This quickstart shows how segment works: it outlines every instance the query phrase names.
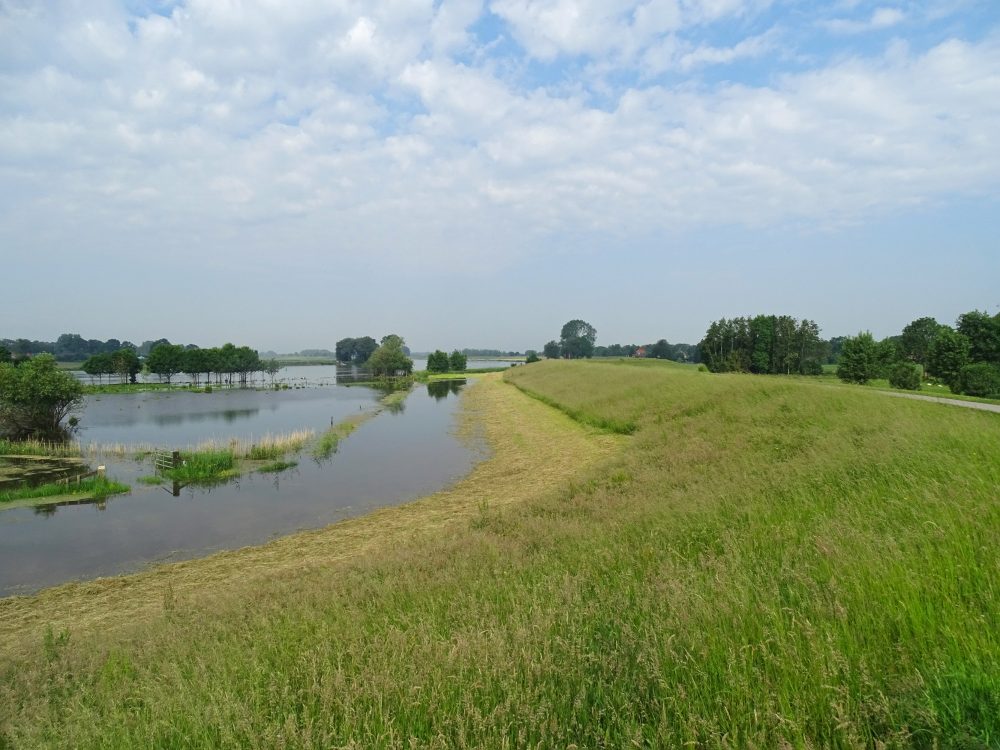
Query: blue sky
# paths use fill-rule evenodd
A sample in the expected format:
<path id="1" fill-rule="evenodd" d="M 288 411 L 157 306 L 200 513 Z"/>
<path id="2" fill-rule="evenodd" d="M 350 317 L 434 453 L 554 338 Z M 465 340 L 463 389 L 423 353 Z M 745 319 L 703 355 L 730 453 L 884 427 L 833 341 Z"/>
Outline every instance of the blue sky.
<path id="1" fill-rule="evenodd" d="M 0 337 L 167 338 L 206 345 L 228 340 L 281 351 L 331 346 L 339 337 L 399 332 L 413 347 L 541 347 L 570 318 L 585 318 L 597 328 L 599 342 L 698 341 L 711 319 L 771 312 L 813 318 L 828 337 L 868 329 L 884 337 L 924 314 L 949 322 L 966 309 L 1000 310 L 1000 6 L 995 2 L 783 2 L 779 0 L 546 0 L 323 2 L 35 2 L 0 0 Z"/>

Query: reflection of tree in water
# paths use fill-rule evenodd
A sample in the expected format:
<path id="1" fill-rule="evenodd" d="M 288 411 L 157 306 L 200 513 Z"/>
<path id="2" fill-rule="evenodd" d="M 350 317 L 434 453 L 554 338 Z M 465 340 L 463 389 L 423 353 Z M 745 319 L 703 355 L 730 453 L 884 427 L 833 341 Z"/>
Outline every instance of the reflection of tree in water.
<path id="1" fill-rule="evenodd" d="M 465 384 L 467 380 L 461 379 L 453 379 L 449 380 L 443 380 L 431 381 L 426 384 L 428 395 L 439 401 L 444 399 L 451 395 L 457 395 Z"/>

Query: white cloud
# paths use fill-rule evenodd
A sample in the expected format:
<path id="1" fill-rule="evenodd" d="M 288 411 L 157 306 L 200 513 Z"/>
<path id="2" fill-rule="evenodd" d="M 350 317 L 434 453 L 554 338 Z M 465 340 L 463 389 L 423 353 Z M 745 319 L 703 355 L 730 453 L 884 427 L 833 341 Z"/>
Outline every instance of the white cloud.
<path id="1" fill-rule="evenodd" d="M 668 228 L 717 223 L 847 222 L 940 196 L 995 191 L 1000 185 L 1000 44 L 995 36 L 976 44 L 952 40 L 921 53 L 897 46 L 880 58 L 856 58 L 770 79 L 770 85 L 621 85 L 609 89 L 609 102 L 597 108 L 578 86 L 523 88 L 497 60 L 469 54 L 478 2 L 301 3 L 220 3 L 201 0 L 135 23 L 134 34 L 113 5 L 78 17 L 69 11 L 7 15 L 6 24 L 34 43 L 0 51 L 0 241 L 7 247 L 36 247 L 41 254 L 89 244 L 125 255 L 142 246 L 198 256 L 209 243 L 216 253 L 250 253 L 285 247 L 304 263 L 368 253 L 400 264 L 444 262 L 489 267 L 593 231 L 626 239 Z M 535 56 L 585 53 L 619 65 L 622 55 L 661 53 L 660 69 L 687 70 L 768 54 L 775 40 L 767 34 L 746 37 L 728 46 L 682 41 L 668 30 L 754 12 L 762 5 L 736 1 L 641 3 L 624 13 L 614 4 L 505 0 L 494 4 Z M 109 40 L 110 52 L 93 50 L 96 40 Z"/>
<path id="2" fill-rule="evenodd" d="M 875 10 L 869 19 L 862 21 L 847 19 L 833 19 L 822 22 L 822 26 L 834 33 L 849 34 L 854 34 L 886 29 L 902 23 L 906 18 L 906 14 L 899 8 L 883 7 Z"/>

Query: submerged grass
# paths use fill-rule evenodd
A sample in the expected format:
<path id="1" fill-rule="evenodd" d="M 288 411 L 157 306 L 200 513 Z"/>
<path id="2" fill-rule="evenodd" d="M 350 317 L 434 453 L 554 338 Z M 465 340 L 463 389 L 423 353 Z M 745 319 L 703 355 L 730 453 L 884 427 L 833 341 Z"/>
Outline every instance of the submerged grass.
<path id="1" fill-rule="evenodd" d="M 129 486 L 103 477 L 93 477 L 68 484 L 61 482 L 48 483 L 30 487 L 25 487 L 0 492 L 0 505 L 25 500 L 46 499 L 63 496 L 81 496 L 102 499 L 112 495 L 129 492 Z"/>
<path id="2" fill-rule="evenodd" d="M 299 464 L 295 461 L 289 461 L 279 460 L 260 466 L 256 471 L 263 473 L 279 473 L 297 466 Z"/>
<path id="3" fill-rule="evenodd" d="M 211 483 L 238 475 L 240 471 L 233 451 L 225 449 L 218 450 L 201 450 L 193 452 L 181 452 L 181 466 L 163 472 L 171 480 L 187 484 Z"/>
<path id="4" fill-rule="evenodd" d="M 399 408 L 411 391 L 412 379 L 407 379 L 403 385 L 390 391 L 380 399 L 378 404 L 375 408 L 361 412 L 333 425 L 316 440 L 312 447 L 313 457 L 317 460 L 324 460 L 330 458 L 337 450 L 341 441 L 345 439 L 362 424 L 376 416 L 386 409 L 391 411 Z"/>
<path id="5" fill-rule="evenodd" d="M 8 650 L 0 662 L 0 743 L 15 747 L 682 747 L 992 747 L 1000 743 L 1000 511 L 1000 418 L 989 414 L 794 381 L 605 363 L 548 362 L 514 370 L 505 377 L 574 415 L 576 422 L 492 378 L 465 394 L 496 452 L 465 481 L 433 498 L 320 530 L 127 578 L 64 586 L 32 598 L 0 600 L 0 635 Z M 634 424 L 631 438 L 597 433 L 579 425 Z"/>

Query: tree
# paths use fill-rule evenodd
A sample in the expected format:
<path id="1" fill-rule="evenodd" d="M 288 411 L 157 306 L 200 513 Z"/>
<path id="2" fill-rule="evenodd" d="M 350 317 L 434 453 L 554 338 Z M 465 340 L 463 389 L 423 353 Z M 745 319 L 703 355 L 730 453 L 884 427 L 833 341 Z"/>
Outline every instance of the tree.
<path id="1" fill-rule="evenodd" d="M 969 357 L 972 362 L 991 362 L 1000 364 L 1000 314 L 991 318 L 986 312 L 972 311 L 961 315 L 957 322 L 957 330 L 969 340 L 970 346 Z"/>
<path id="2" fill-rule="evenodd" d="M 957 390 L 959 386 L 959 379 L 962 368 L 969 362 L 970 342 L 966 337 L 947 326 L 943 326 L 933 341 L 928 352 L 928 372 L 948 384 L 952 390 Z"/>
<path id="3" fill-rule="evenodd" d="M 930 348 L 932 343 L 940 331 L 942 327 L 933 317 L 922 317 L 911 322 L 905 326 L 899 339 L 898 347 L 900 357 L 920 364 L 927 365 Z"/>
<path id="4" fill-rule="evenodd" d="M 181 368 L 183 372 L 189 376 L 194 384 L 198 385 L 200 381 L 200 377 L 207 369 L 208 351 L 200 349 L 192 349 L 183 351 Z"/>
<path id="5" fill-rule="evenodd" d="M 57 369 L 54 356 L 49 355 L 39 355 L 16 366 L 8 363 L 0 364 L 0 433 L 17 438 L 64 439 L 67 433 L 61 422 L 74 410 L 82 404 L 83 386 L 74 376 Z"/>
<path id="6" fill-rule="evenodd" d="M 874 377 L 887 378 L 893 366 L 899 359 L 898 350 L 895 342 L 891 337 L 882 340 L 876 344 L 876 373 Z"/>
<path id="7" fill-rule="evenodd" d="M 7 347 L 0 346 L 0 364 L 12 362 L 12 355 L 9 349 L 5 348 Z"/>
<path id="8" fill-rule="evenodd" d="M 173 376 L 183 371 L 185 351 L 181 345 L 166 344 L 159 344 L 152 348 L 147 359 L 147 365 L 150 371 L 158 376 L 169 385 Z M 226 346 L 233 347 L 230 343 Z"/>
<path id="9" fill-rule="evenodd" d="M 111 360 L 111 371 L 119 375 L 120 381 L 122 383 L 130 382 L 135 384 L 137 374 L 141 371 L 142 365 L 133 348 L 123 347 L 109 355 Z"/>
<path id="10" fill-rule="evenodd" d="M 443 373 L 448 371 L 449 367 L 449 359 L 447 354 L 441 350 L 437 350 L 428 355 L 426 368 L 428 372 Z"/>
<path id="11" fill-rule="evenodd" d="M 561 355 L 561 348 L 559 343 L 553 340 L 544 345 L 543 350 L 544 356 L 549 359 L 558 359 Z"/>
<path id="12" fill-rule="evenodd" d="M 276 376 L 282 367 L 281 363 L 275 358 L 271 358 L 263 361 L 261 364 L 263 372 L 267 374 L 270 378 L 272 388 L 274 385 Z"/>
<path id="13" fill-rule="evenodd" d="M 912 362 L 905 362 L 901 361 L 896 363 L 893 367 L 889 375 L 889 381 L 891 386 L 902 389 L 911 390 L 919 390 L 921 383 L 921 366 Z"/>
<path id="14" fill-rule="evenodd" d="M 369 370 L 377 377 L 393 377 L 401 374 L 408 375 L 412 372 L 413 362 L 404 352 L 405 341 L 397 335 L 391 334 L 382 339 L 382 343 L 370 356 L 367 363 Z"/>
<path id="15" fill-rule="evenodd" d="M 528 364 L 540 361 L 540 359 L 536 351 L 530 349 L 526 351 L 526 356 L 525 363 Z"/>
<path id="16" fill-rule="evenodd" d="M 584 320 L 575 319 L 566 323 L 561 329 L 560 349 L 563 357 L 570 358 L 592 357 L 596 338 L 596 329 Z"/>
<path id="17" fill-rule="evenodd" d="M 991 398 L 1000 398 L 1000 365 L 987 362 L 978 362 L 966 365 L 961 369 L 959 377 L 959 389 L 961 393 L 972 396 Z"/>
<path id="18" fill-rule="evenodd" d="M 467 367 L 467 356 L 458 350 L 454 350 L 448 358 L 449 365 L 449 369 L 454 372 L 464 372 Z"/>
<path id="19" fill-rule="evenodd" d="M 111 355 L 104 353 L 89 356 L 81 365 L 81 369 L 92 378 L 97 377 L 99 382 L 103 382 L 103 376 L 114 372 L 114 367 L 112 361 Z"/>
<path id="20" fill-rule="evenodd" d="M 849 338 L 844 341 L 837 372 L 838 377 L 843 381 L 864 384 L 877 375 L 878 363 L 878 346 L 870 332 L 864 332 L 853 338 Z"/>

